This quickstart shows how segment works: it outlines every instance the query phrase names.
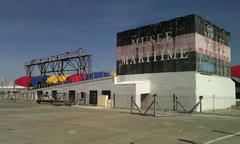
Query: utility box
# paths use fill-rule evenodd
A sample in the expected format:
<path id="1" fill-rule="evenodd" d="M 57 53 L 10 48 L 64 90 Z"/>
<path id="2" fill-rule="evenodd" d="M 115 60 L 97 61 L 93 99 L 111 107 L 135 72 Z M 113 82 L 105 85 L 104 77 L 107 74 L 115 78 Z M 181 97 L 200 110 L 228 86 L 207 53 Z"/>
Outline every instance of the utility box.
<path id="1" fill-rule="evenodd" d="M 113 107 L 113 103 L 111 99 L 110 101 L 108 98 L 108 95 L 101 95 L 99 96 L 98 97 L 97 102 L 97 106 L 104 107 L 105 108 L 109 108 Z"/>
<path id="2" fill-rule="evenodd" d="M 99 95 L 97 99 L 97 106 L 103 107 L 107 108 L 108 104 L 108 96 L 106 95 Z"/>

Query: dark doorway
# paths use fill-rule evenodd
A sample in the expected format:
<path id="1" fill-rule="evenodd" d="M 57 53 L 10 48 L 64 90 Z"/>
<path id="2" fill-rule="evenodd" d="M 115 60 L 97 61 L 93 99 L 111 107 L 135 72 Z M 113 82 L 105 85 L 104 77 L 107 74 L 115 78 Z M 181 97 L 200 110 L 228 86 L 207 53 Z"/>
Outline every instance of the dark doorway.
<path id="1" fill-rule="evenodd" d="M 111 91 L 109 90 L 103 90 L 102 93 L 102 95 L 107 95 L 109 100 L 110 98 L 111 100 Z"/>
<path id="2" fill-rule="evenodd" d="M 52 90 L 52 97 L 55 101 L 57 98 L 57 91 L 56 90 Z"/>
<path id="3" fill-rule="evenodd" d="M 81 92 L 80 103 L 82 104 L 86 104 L 86 93 L 85 92 Z"/>
<path id="4" fill-rule="evenodd" d="M 42 97 L 43 95 L 43 91 L 37 91 L 37 97 L 38 99 Z"/>
<path id="5" fill-rule="evenodd" d="M 90 90 L 90 93 L 89 104 L 96 105 L 97 103 L 97 90 Z"/>
<path id="6" fill-rule="evenodd" d="M 146 110 L 149 106 L 150 104 L 149 100 L 150 96 L 149 94 L 141 94 L 141 108 L 142 110 Z"/>
<path id="7" fill-rule="evenodd" d="M 75 104 L 75 91 L 74 90 L 70 90 L 69 93 L 69 101 L 73 104 Z"/>

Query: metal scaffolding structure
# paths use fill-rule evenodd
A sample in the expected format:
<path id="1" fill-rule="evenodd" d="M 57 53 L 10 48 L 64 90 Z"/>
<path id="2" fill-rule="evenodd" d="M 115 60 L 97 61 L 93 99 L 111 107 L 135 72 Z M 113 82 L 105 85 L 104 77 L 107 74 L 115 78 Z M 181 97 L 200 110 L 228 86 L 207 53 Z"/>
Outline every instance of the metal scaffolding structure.
<path id="1" fill-rule="evenodd" d="M 79 48 L 78 50 L 71 52 L 67 52 L 63 54 L 57 55 L 52 56 L 43 58 L 35 59 L 30 60 L 32 61 L 27 61 L 25 64 L 26 74 L 31 77 L 32 75 L 33 77 L 33 72 L 36 67 L 39 71 L 41 76 L 45 76 L 48 73 L 61 74 L 65 72 L 74 71 L 78 74 L 81 73 L 87 73 L 91 72 L 91 55 L 86 53 L 86 50 Z"/>

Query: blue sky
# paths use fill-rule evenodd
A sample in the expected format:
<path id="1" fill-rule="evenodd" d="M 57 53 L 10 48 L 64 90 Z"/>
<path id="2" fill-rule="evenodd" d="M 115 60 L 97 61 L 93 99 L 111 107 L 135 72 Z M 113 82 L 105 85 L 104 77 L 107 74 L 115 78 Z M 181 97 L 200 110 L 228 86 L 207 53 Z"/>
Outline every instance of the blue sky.
<path id="1" fill-rule="evenodd" d="M 223 0 L 134 0 L 0 0 L 0 78 L 3 77 L 8 80 L 13 80 L 18 77 L 25 75 L 24 62 L 35 58 L 39 58 L 63 53 L 70 50 L 75 50 L 80 47 L 85 49 L 93 55 L 93 71 L 104 70 L 115 70 L 116 42 L 116 33 L 125 30 L 148 24 L 154 23 L 189 14 L 195 13 L 201 16 L 230 32 L 231 32 L 232 52 L 232 65 L 240 63 L 239 53 L 240 31 L 240 10 L 239 8 L 240 2 L 236 0 L 229 1 Z"/>

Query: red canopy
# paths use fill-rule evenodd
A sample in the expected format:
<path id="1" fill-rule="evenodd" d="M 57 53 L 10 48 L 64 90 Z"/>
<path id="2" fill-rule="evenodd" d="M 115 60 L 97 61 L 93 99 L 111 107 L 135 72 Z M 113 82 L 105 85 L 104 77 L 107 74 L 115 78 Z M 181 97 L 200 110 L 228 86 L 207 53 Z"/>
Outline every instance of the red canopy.
<path id="1" fill-rule="evenodd" d="M 231 67 L 231 76 L 233 77 L 240 78 L 240 65 L 236 65 L 236 66 Z"/>
<path id="2" fill-rule="evenodd" d="M 72 83 L 77 82 L 79 82 L 86 77 L 86 74 L 82 73 L 80 74 L 72 74 L 68 79 L 68 81 Z"/>
<path id="3" fill-rule="evenodd" d="M 31 77 L 27 76 L 22 76 L 24 77 L 21 77 L 15 80 L 15 84 L 21 86 L 26 87 L 30 86 Z"/>

